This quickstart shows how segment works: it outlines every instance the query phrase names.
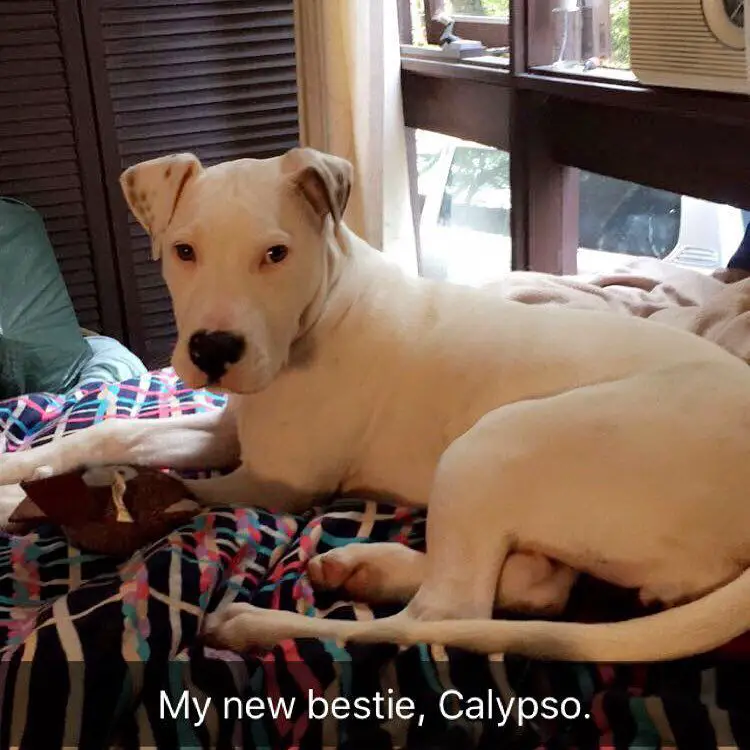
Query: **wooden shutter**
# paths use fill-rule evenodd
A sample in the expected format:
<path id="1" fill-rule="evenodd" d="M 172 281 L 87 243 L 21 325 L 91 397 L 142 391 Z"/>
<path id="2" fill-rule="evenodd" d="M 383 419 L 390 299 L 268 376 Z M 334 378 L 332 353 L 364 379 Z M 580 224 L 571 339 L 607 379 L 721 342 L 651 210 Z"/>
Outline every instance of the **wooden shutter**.
<path id="1" fill-rule="evenodd" d="M 148 238 L 128 213 L 117 181 L 122 170 L 136 162 L 178 151 L 193 151 L 206 165 L 233 158 L 273 156 L 299 144 L 293 10 L 293 0 L 256 1 L 236 0 L 81 0 L 95 98 L 120 271 L 123 281 L 130 344 L 150 367 L 167 363 L 175 333 L 171 307 L 158 265 L 150 260 Z"/>
<path id="2" fill-rule="evenodd" d="M 122 335 L 117 288 L 112 260 L 112 246 L 107 226 L 107 214 L 100 181 L 99 161 L 77 10 L 71 0 L 0 0 L 0 195 L 23 200 L 42 215 L 81 325 L 116 336 Z"/>

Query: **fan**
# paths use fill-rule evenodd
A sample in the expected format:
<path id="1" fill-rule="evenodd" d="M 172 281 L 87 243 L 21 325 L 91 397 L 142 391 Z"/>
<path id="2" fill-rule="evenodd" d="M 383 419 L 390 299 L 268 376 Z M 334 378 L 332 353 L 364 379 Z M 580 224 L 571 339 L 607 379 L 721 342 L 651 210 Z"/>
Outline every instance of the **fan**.
<path id="1" fill-rule="evenodd" d="M 703 11 L 709 28 L 719 41 L 729 47 L 742 50 L 745 46 L 744 21 L 745 0 L 702 0 Z"/>
<path id="2" fill-rule="evenodd" d="M 750 36 L 750 28 L 744 29 L 745 6 L 750 0 L 629 0 L 631 59 L 631 69 L 639 81 L 647 85 L 684 88 L 708 91 L 717 91 L 748 95 L 750 91 L 749 63 L 750 57 L 745 41 L 746 35 Z"/>

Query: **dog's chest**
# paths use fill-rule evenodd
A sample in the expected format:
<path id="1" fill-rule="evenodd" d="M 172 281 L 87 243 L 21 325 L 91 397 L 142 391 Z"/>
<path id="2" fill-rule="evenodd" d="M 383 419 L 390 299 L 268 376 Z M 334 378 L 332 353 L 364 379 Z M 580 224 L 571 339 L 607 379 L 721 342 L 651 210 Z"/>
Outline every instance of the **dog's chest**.
<path id="1" fill-rule="evenodd" d="M 238 398 L 236 407 L 238 435 L 240 440 L 242 463 L 264 479 L 282 482 L 299 490 L 317 494 L 336 490 L 347 467 L 351 463 L 354 446 L 351 435 L 356 431 L 357 415 L 349 409 L 344 409 L 335 392 L 326 392 L 315 377 L 304 380 L 288 378 L 281 380 L 262 393 Z"/>
<path id="2" fill-rule="evenodd" d="M 343 387 L 309 377 L 286 379 L 275 384 L 264 393 L 238 398 L 236 410 L 243 464 L 264 479 L 282 482 L 299 490 L 315 494 L 339 491 L 371 496 L 380 495 L 412 505 L 426 505 L 436 463 L 445 447 L 438 409 L 415 409 L 415 399 L 404 402 L 378 397 L 365 387 Z"/>

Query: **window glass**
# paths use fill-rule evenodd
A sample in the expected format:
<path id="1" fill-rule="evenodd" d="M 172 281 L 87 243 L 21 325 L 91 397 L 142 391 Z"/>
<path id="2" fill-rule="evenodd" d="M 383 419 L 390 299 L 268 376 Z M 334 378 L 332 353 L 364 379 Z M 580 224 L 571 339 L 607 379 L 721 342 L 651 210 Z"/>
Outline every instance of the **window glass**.
<path id="1" fill-rule="evenodd" d="M 478 285 L 498 279 L 511 269 L 510 205 L 510 157 L 507 152 L 428 131 L 416 131 L 421 257 L 421 273 L 428 277 Z M 725 266 L 740 245 L 750 214 L 737 208 L 580 170 L 578 213 L 579 235 L 577 271 L 584 274 L 613 272 L 643 258 L 658 259 L 706 273 Z"/>
<path id="2" fill-rule="evenodd" d="M 410 0 L 411 37 L 411 44 L 418 46 L 427 46 L 426 21 L 424 0 Z"/>
<path id="3" fill-rule="evenodd" d="M 410 46 L 419 50 L 412 49 L 410 53 L 470 64 L 475 63 L 505 67 L 509 62 L 509 0 L 410 0 Z M 463 40 L 462 44 L 445 46 L 443 35 L 447 32 Z"/>
<path id="4" fill-rule="evenodd" d="M 642 258 L 655 258 L 706 273 L 726 265 L 742 239 L 745 223 L 742 211 L 736 208 L 583 171 L 580 175 L 578 271 L 582 273 L 599 273 L 613 271 Z"/>
<path id="5" fill-rule="evenodd" d="M 530 17 L 536 20 L 537 26 L 529 29 L 532 45 L 535 49 L 534 58 L 540 62 L 542 68 L 549 67 L 571 73 L 601 75 L 618 78 L 635 79 L 630 70 L 630 41 L 629 0 L 554 0 L 551 10 L 545 0 L 528 0 L 537 5 L 536 12 Z M 546 19 L 544 13 L 549 13 L 550 17 Z"/>
<path id="6" fill-rule="evenodd" d="M 579 227 L 580 244 L 584 247 L 616 253 L 623 253 L 664 259 L 676 246 L 679 234 L 681 206 L 680 195 L 586 172 L 580 172 Z"/>
<path id="7" fill-rule="evenodd" d="M 481 284 L 500 277 L 511 268 L 510 215 L 510 155 L 504 151 L 426 131 L 417 131 L 417 159 L 420 218 L 421 268 L 424 276 L 470 284 Z"/>
<path id="8" fill-rule="evenodd" d="M 604 67 L 630 68 L 630 39 L 629 16 L 629 0 L 610 0 L 609 5 L 610 27 L 610 35 L 609 54 L 601 60 Z M 597 41 L 593 38 L 596 31 L 596 24 L 591 25 L 591 45 L 595 45 Z"/>
<path id="9" fill-rule="evenodd" d="M 448 0 L 445 4 L 445 10 L 451 14 L 456 15 L 489 16 L 494 16 L 507 17 L 509 13 L 509 0 Z"/>

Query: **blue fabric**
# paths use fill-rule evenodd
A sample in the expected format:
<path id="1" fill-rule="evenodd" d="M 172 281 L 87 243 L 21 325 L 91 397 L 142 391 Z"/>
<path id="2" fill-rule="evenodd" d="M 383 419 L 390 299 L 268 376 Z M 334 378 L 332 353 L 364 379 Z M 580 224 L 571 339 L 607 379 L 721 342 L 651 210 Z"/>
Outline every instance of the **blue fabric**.
<path id="1" fill-rule="evenodd" d="M 727 267 L 731 269 L 740 269 L 750 271 L 750 211 L 743 211 L 743 220 L 745 224 L 745 234 L 737 250 L 727 264 Z"/>
<path id="2" fill-rule="evenodd" d="M 41 216 L 37 211 L 17 200 L 0 196 L 0 398 L 15 398 L 27 393 L 42 392 L 63 393 L 74 386 L 83 368 L 91 360 L 92 352 L 82 336 L 72 303 Z"/>
<path id="3" fill-rule="evenodd" d="M 113 338 L 102 335 L 91 335 L 86 337 L 86 342 L 90 348 L 93 355 L 82 371 L 75 385 L 70 392 L 92 383 L 117 383 L 138 377 L 147 373 L 147 368 L 137 356 L 118 341 Z"/>

